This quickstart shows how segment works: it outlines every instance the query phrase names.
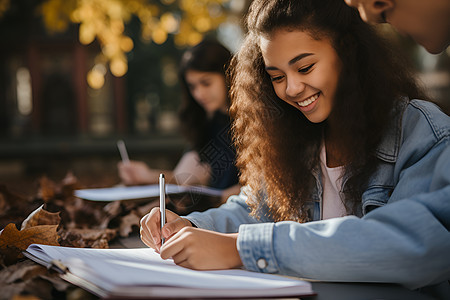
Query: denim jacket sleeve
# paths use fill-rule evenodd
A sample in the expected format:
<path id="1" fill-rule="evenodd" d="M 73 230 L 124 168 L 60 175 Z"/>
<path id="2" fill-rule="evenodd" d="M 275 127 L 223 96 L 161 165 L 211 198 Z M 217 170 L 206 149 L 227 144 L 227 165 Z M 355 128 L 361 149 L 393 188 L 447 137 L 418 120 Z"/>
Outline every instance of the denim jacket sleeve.
<path id="1" fill-rule="evenodd" d="M 392 164 L 394 183 L 393 196 L 360 218 L 352 216 L 312 222 L 302 224 L 288 221 L 275 223 L 264 220 L 257 221 L 244 216 L 248 208 L 245 208 L 242 194 L 231 199 L 226 205 L 213 212 L 207 212 L 205 217 L 197 215 L 192 219 L 200 227 L 216 230 L 239 230 L 237 245 L 241 259 L 246 269 L 261 272 L 282 274 L 327 281 L 370 282 L 385 282 L 398 283 L 411 288 L 418 288 L 448 280 L 450 275 L 450 153 L 449 120 L 447 116 L 433 119 L 434 111 L 422 110 L 409 107 L 403 122 L 399 156 Z M 420 127 L 412 131 L 407 131 L 415 125 Z M 227 223 L 220 220 L 226 214 Z M 422 188 L 416 188 L 419 181 Z"/>
<path id="2" fill-rule="evenodd" d="M 229 197 L 226 203 L 218 208 L 210 209 L 204 212 L 193 212 L 186 217 L 191 223 L 200 228 L 225 233 L 237 233 L 241 224 L 252 224 L 259 223 L 265 218 L 257 220 L 249 215 L 250 209 L 246 203 L 248 188 L 243 186 L 239 195 Z M 270 221 L 267 218 L 266 221 Z"/>

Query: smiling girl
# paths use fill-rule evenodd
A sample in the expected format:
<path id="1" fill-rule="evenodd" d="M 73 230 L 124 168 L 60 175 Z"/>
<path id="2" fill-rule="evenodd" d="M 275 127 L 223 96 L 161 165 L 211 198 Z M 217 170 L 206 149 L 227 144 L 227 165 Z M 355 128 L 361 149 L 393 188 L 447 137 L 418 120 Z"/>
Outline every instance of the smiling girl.
<path id="1" fill-rule="evenodd" d="M 149 246 L 159 250 L 162 258 L 173 258 L 177 264 L 196 269 L 232 268 L 241 266 L 254 271 L 290 275 L 328 281 L 387 282 L 400 283 L 412 289 L 448 281 L 450 277 L 450 146 L 450 119 L 432 103 L 414 99 L 424 97 L 410 75 L 372 29 L 360 19 L 357 11 L 336 0 L 254 0 L 247 17 L 248 34 L 232 65 L 231 107 L 242 182 L 245 186 L 239 195 L 230 197 L 225 205 L 202 213 L 193 213 L 183 218 L 167 211 L 167 224 L 159 230 L 159 212 L 156 208 L 141 220 L 141 238 Z M 161 233 L 167 240 L 161 247 Z"/>

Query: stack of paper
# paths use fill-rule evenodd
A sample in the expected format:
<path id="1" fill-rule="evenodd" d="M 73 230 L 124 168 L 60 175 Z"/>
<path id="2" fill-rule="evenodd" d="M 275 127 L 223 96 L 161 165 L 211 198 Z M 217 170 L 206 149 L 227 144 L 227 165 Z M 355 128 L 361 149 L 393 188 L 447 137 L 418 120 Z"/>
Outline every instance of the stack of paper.
<path id="1" fill-rule="evenodd" d="M 175 265 L 172 260 L 162 260 L 154 250 L 149 248 L 127 249 L 94 249 L 62 247 L 32 244 L 24 254 L 31 259 L 39 263 L 60 270 L 62 278 L 91 292 L 101 297 L 148 298 L 241 298 L 264 297 L 286 297 L 308 295 L 313 294 L 311 283 L 281 276 L 238 270 L 196 271 Z"/>

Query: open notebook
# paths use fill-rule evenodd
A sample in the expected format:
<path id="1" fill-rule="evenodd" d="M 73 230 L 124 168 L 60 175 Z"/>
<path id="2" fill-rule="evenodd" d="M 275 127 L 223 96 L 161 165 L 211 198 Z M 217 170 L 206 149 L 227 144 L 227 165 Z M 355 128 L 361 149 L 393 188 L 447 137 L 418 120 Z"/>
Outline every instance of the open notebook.
<path id="1" fill-rule="evenodd" d="M 106 188 L 84 189 L 76 190 L 74 194 L 77 197 L 88 200 L 97 201 L 106 201 L 127 200 L 149 198 L 159 196 L 159 184 L 151 184 L 153 185 L 131 186 L 125 186 Z M 190 193 L 209 196 L 214 196 L 218 197 L 222 195 L 222 190 L 203 186 L 190 186 L 186 185 L 165 184 L 166 195 L 175 194 Z"/>
<path id="2" fill-rule="evenodd" d="M 304 281 L 275 275 L 258 273 L 237 269 L 230 270 L 202 271 L 192 270 L 175 265 L 172 260 L 162 260 L 154 250 L 149 248 L 125 249 L 100 249 L 74 248 L 33 244 L 23 253 L 29 258 L 41 264 L 59 270 L 62 278 L 93 293 L 99 297 L 114 298 L 238 298 L 271 297 L 295 297 L 313 294 L 311 283 Z"/>

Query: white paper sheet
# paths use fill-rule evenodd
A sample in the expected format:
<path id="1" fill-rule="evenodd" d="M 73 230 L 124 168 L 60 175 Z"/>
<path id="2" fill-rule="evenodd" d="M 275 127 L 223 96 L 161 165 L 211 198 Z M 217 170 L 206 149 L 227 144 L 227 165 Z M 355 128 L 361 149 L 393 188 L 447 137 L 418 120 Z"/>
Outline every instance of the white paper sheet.
<path id="1" fill-rule="evenodd" d="M 88 282 L 113 295 L 139 297 L 143 296 L 166 297 L 231 297 L 255 296 L 259 297 L 276 296 L 303 295 L 312 293 L 310 283 L 294 279 L 274 275 L 251 272 L 239 269 L 210 271 L 198 271 L 185 268 L 175 265 L 172 260 L 162 260 L 154 250 L 149 248 L 125 249 L 97 249 L 73 248 L 32 244 L 26 251 L 27 256 L 31 258 L 36 257 L 43 261 L 49 262 L 55 259 L 67 267 L 71 274 Z"/>
<path id="2" fill-rule="evenodd" d="M 97 201 L 102 201 L 109 202 L 107 201 L 126 200 L 139 199 L 157 197 L 159 196 L 159 187 L 158 183 L 153 185 L 133 186 L 124 186 L 107 188 L 85 189 L 76 190 L 74 194 L 77 197 L 88 200 Z M 222 190 L 201 186 L 183 186 L 171 184 L 166 184 L 166 194 L 168 195 L 173 194 L 192 193 L 210 196 L 221 196 Z"/>

